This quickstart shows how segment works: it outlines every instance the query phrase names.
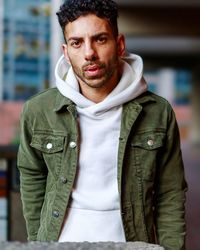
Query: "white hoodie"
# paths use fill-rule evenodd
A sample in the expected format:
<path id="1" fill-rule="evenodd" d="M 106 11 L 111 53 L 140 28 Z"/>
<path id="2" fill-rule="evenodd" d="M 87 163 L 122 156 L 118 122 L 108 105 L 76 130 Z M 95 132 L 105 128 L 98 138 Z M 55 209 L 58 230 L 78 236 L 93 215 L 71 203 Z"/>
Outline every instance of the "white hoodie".
<path id="1" fill-rule="evenodd" d="M 122 108 L 123 104 L 135 98 L 147 90 L 147 85 L 143 77 L 143 64 L 142 60 L 138 55 L 130 54 L 122 59 L 123 73 L 119 83 L 113 91 L 101 102 L 96 104 L 83 96 L 79 91 L 79 85 L 71 67 L 67 62 L 63 56 L 59 60 L 55 70 L 56 82 L 58 90 L 65 96 L 72 100 L 76 105 L 79 118 L 80 138 L 80 146 L 79 161 L 76 180 L 71 196 L 71 201 L 68 207 L 66 219 L 59 238 L 59 242 L 73 241 L 74 242 L 88 241 L 91 242 L 104 241 L 125 242 L 125 237 L 120 212 L 120 206 L 117 179 L 117 165 L 118 147 L 120 131 Z"/>

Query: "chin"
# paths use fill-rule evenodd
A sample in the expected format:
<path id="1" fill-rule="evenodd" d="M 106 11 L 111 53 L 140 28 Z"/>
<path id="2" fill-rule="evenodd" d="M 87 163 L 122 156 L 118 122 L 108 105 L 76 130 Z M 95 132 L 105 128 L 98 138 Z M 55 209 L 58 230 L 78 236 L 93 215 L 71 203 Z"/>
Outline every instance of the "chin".
<path id="1" fill-rule="evenodd" d="M 95 81 L 91 82 L 93 81 L 89 82 L 86 83 L 86 84 L 91 87 L 94 88 L 103 88 L 101 87 L 105 86 L 105 81 L 97 82 L 93 82 Z"/>

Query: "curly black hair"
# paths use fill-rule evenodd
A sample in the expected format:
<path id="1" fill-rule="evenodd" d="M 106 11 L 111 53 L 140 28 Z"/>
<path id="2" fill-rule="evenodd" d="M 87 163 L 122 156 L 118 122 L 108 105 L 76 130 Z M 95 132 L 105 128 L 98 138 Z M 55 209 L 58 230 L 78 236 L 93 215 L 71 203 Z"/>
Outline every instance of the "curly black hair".
<path id="1" fill-rule="evenodd" d="M 59 11 L 56 13 L 58 17 L 58 20 L 64 35 L 64 31 L 65 27 L 68 23 L 68 22 L 72 22 L 78 18 L 78 17 L 89 14 L 94 14 L 99 17 L 107 19 L 110 24 L 113 31 L 114 36 L 117 37 L 118 35 L 118 27 L 117 23 L 118 13 L 118 7 L 116 3 L 114 1 L 110 0 L 65 0 L 65 1 L 60 7 Z"/>

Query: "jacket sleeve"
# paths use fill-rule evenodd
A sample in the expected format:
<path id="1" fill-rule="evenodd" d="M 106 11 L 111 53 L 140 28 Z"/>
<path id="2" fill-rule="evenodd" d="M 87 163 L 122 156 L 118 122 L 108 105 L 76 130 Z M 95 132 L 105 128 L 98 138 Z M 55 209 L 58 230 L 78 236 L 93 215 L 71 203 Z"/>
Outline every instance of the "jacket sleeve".
<path id="1" fill-rule="evenodd" d="M 186 232 L 185 221 L 185 193 L 187 189 L 187 186 L 184 175 L 184 170 L 180 146 L 180 139 L 179 132 L 175 116 L 173 111 L 170 106 L 167 113 L 169 113 L 168 120 L 168 127 L 167 138 L 165 142 L 165 146 L 163 147 L 161 156 L 159 158 L 159 166 L 156 185 L 155 190 L 155 216 L 156 230 L 158 242 L 161 246 L 165 247 L 166 250 L 185 250 L 185 236 Z"/>
<path id="2" fill-rule="evenodd" d="M 20 144 L 18 154 L 17 164 L 20 172 L 20 187 L 23 210 L 23 213 L 25 218 L 28 237 L 28 240 L 31 241 L 37 240 L 37 235 L 40 224 L 40 215 L 44 199 L 46 184 L 46 167 L 40 152 L 30 146 L 32 135 L 32 124 L 34 124 L 34 115 L 31 114 L 28 103 L 26 103 L 23 110 L 20 123 L 21 127 L 21 131 Z"/>

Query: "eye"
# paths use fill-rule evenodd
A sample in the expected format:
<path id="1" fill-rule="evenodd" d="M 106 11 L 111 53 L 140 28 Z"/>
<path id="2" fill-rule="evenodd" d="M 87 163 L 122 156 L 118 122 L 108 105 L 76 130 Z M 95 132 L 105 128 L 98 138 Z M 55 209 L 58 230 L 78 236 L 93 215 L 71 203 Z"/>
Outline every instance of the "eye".
<path id="1" fill-rule="evenodd" d="M 71 42 L 70 45 L 75 48 L 79 48 L 81 44 L 82 43 L 78 40 L 75 40 Z"/>
<path id="2" fill-rule="evenodd" d="M 107 41 L 107 37 L 103 36 L 99 36 L 101 37 L 97 37 L 96 40 L 98 43 L 102 44 L 106 42 Z"/>

